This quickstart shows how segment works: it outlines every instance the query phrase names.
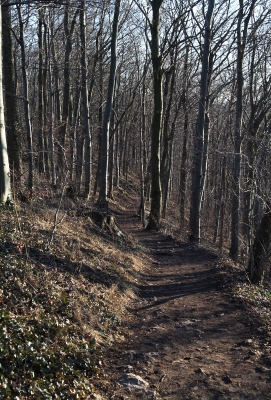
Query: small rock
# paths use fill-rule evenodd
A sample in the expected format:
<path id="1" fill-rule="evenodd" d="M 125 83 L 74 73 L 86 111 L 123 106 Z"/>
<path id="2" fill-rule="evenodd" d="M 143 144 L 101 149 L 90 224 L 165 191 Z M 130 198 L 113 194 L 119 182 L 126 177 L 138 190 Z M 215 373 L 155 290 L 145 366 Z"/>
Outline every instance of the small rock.
<path id="1" fill-rule="evenodd" d="M 202 374 L 206 373 L 205 372 L 202 368 L 199 368 L 195 370 L 195 373 Z"/>
<path id="2" fill-rule="evenodd" d="M 229 384 L 232 383 L 232 379 L 228 376 L 223 377 L 222 379 L 225 384 Z"/>
<path id="3" fill-rule="evenodd" d="M 181 331 L 187 331 L 188 327 L 187 329 L 187 326 L 183 325 L 184 326 L 180 326 L 176 327 L 176 330 Z"/>
<path id="4" fill-rule="evenodd" d="M 163 382 L 167 375 L 165 374 L 161 376 L 159 380 L 159 382 Z"/>
<path id="5" fill-rule="evenodd" d="M 148 382 L 138 375 L 133 374 L 131 373 L 127 373 L 129 374 L 124 374 L 120 379 L 119 377 L 118 383 L 124 386 L 130 390 L 134 390 L 143 394 L 147 396 L 148 399 L 155 399 L 156 397 L 156 392 L 154 391 L 150 391 L 148 390 L 149 384 Z"/>
<path id="6" fill-rule="evenodd" d="M 136 350 L 129 350 L 124 353 L 128 354 L 131 359 L 133 358 L 136 352 L 134 351 Z"/>
<path id="7" fill-rule="evenodd" d="M 251 339 L 247 339 L 242 342 L 238 343 L 238 346 L 252 346 L 253 342 L 253 340 Z"/>
<path id="8" fill-rule="evenodd" d="M 140 360 L 146 360 L 146 353 L 138 353 L 138 355 L 137 353 L 135 357 L 139 359 Z"/>
<path id="9" fill-rule="evenodd" d="M 259 356 L 261 353 L 257 350 L 250 350 L 248 354 L 251 356 Z"/>
<path id="10" fill-rule="evenodd" d="M 92 400 L 93 399 L 100 400 L 105 400 L 101 395 L 97 394 L 95 394 L 95 393 L 91 395 Z"/>
<path id="11" fill-rule="evenodd" d="M 121 366 L 117 366 L 116 369 L 121 370 L 121 369 L 128 370 L 129 371 L 133 369 L 133 366 L 131 365 L 119 365 Z"/>
<path id="12" fill-rule="evenodd" d="M 267 368 L 260 366 L 261 367 L 256 367 L 255 370 L 255 372 L 262 373 L 271 373 L 271 370 Z"/>
<path id="13" fill-rule="evenodd" d="M 150 341 L 145 341 L 147 342 L 142 342 L 145 344 L 149 346 L 155 346 L 155 343 Z"/>

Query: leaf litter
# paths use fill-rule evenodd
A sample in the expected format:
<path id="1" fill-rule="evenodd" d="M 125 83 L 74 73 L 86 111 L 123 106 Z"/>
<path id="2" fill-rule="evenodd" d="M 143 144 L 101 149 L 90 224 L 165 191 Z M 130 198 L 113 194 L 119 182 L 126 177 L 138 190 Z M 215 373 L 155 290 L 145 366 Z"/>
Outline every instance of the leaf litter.
<path id="1" fill-rule="evenodd" d="M 18 204 L 18 215 L 11 209 L 1 209 L 0 246 L 0 316 L 1 320 L 0 339 L 0 399 L 77 399 L 92 398 L 102 388 L 106 391 L 113 381 L 103 363 L 110 361 L 108 348 L 119 357 L 123 357 L 121 350 L 123 343 L 131 338 L 133 334 L 126 322 L 132 319 L 128 310 L 137 300 L 137 286 L 144 280 L 140 274 L 150 261 L 158 268 L 163 264 L 130 238 L 126 241 L 96 226 L 89 216 L 69 212 L 71 205 L 64 205 L 68 210 L 61 224 L 56 230 L 53 243 L 48 245 L 52 227 L 55 209 L 48 199 L 40 197 L 28 205 Z M 248 282 L 243 268 L 226 259 L 218 259 L 216 268 L 219 273 L 220 287 L 238 303 L 242 303 L 253 324 L 257 324 L 259 331 L 270 337 L 271 294 L 270 286 L 256 287 Z M 188 317 L 175 324 L 176 334 L 183 333 L 192 325 L 187 321 L 198 322 L 202 319 Z M 216 379 L 216 375 L 200 364 L 195 367 L 196 374 Z M 262 357 L 263 347 L 254 347 L 254 340 L 248 346 L 251 357 Z M 170 365 L 177 365 L 182 359 L 191 365 L 195 359 L 188 354 L 170 361 Z M 271 365 L 270 340 L 265 340 L 265 361 Z M 169 384 L 169 374 L 155 372 L 159 383 Z M 221 380 L 228 386 L 236 380 L 225 373 Z M 269 369 L 258 365 L 254 370 L 260 374 L 269 374 Z M 191 392 L 195 394 L 202 383 L 191 385 Z M 207 351 L 208 345 L 199 349 L 202 354 Z M 196 329 L 191 329 L 191 335 L 196 334 Z M 154 362 L 148 359 L 147 364 Z"/>
<path id="2" fill-rule="evenodd" d="M 0 399 L 85 399 L 95 392 L 95 383 L 102 375 L 102 367 L 101 356 L 105 348 L 124 339 L 124 329 L 121 321 L 125 314 L 125 305 L 130 297 L 134 297 L 134 285 L 137 273 L 134 267 L 134 256 L 129 254 L 108 234 L 98 235 L 90 218 L 70 216 L 66 216 L 54 234 L 54 241 L 49 245 L 54 215 L 54 208 L 48 206 L 47 199 L 34 199 L 30 205 L 16 203 L 16 213 L 13 208 L 1 208 L 0 247 L 0 317 L 1 321 L 0 338 Z"/>

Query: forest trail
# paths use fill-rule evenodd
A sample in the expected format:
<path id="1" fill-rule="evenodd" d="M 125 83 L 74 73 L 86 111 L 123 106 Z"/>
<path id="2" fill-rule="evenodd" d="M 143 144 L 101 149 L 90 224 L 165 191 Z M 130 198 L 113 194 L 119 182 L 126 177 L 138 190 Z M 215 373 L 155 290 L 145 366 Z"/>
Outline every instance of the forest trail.
<path id="1" fill-rule="evenodd" d="M 135 238 L 142 246 L 151 262 L 150 267 L 140 279 L 138 299 L 131 302 L 130 317 L 127 327 L 127 339 L 106 354 L 105 369 L 106 373 L 105 384 L 101 386 L 103 399 L 163 399 L 167 400 L 184 399 L 247 399 L 263 400 L 271 399 L 271 365 L 264 364 L 263 355 L 268 344 L 261 336 L 245 312 L 230 296 L 221 290 L 219 271 L 216 267 L 218 262 L 217 257 L 209 252 L 186 243 L 179 243 L 169 236 L 159 233 L 143 230 L 138 218 L 131 213 L 119 215 L 118 222 L 124 231 Z M 142 390 L 134 390 L 131 373 L 139 376 L 138 387 Z M 126 380 L 126 385 L 121 384 Z"/>

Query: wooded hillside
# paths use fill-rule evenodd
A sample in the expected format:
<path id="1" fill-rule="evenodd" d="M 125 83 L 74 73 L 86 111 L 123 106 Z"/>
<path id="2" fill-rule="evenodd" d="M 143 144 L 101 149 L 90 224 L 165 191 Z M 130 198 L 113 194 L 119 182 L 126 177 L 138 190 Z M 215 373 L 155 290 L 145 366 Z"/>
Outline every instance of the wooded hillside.
<path id="1" fill-rule="evenodd" d="M 0 90 L 4 103 L 0 101 L 0 112 L 5 108 L 5 124 L 1 113 L 1 150 L 0 154 L 1 196 L 3 202 L 10 201 L 12 196 L 26 201 L 33 197 L 67 195 L 73 198 L 85 198 L 90 206 L 98 203 L 102 209 L 107 209 L 107 201 L 114 198 L 114 190 L 119 186 L 120 178 L 127 179 L 131 171 L 139 177 L 138 190 L 141 194 L 140 212 L 143 226 L 159 231 L 169 212 L 174 212 L 182 237 L 194 242 L 210 241 L 221 251 L 227 250 L 235 261 L 241 258 L 249 268 L 249 277 L 260 284 L 268 268 L 270 249 L 270 135 L 271 131 L 270 52 L 270 5 L 266 1 L 237 2 L 212 0 L 188 2 L 160 0 L 44 1 L 3 0 L 2 5 L 2 66 L 3 86 Z"/>

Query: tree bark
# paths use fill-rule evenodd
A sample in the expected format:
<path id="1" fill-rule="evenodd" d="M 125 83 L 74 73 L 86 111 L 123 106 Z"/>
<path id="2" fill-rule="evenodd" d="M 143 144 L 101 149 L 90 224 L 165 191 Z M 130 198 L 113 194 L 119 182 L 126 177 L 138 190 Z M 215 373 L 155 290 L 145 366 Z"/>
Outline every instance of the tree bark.
<path id="1" fill-rule="evenodd" d="M 17 8 L 19 21 L 19 30 L 20 34 L 18 42 L 20 46 L 21 52 L 22 78 L 23 83 L 24 103 L 24 113 L 26 129 L 27 138 L 28 160 L 28 188 L 30 192 L 31 196 L 33 191 L 34 185 L 34 161 L 33 148 L 32 129 L 30 117 L 30 113 L 28 89 L 28 83 L 26 67 L 26 54 L 25 47 L 24 28 L 24 24 L 22 16 L 22 1 L 18 0 Z"/>
<path id="2" fill-rule="evenodd" d="M 4 204 L 11 199 L 10 174 L 8 157 L 6 136 L 4 116 L 4 102 L 3 97 L 2 74 L 2 12 L 0 6 L 0 202 Z"/>
<path id="3" fill-rule="evenodd" d="M 117 59 L 117 46 L 118 28 L 119 14 L 120 4 L 121 0 L 116 0 L 114 13 L 112 34 L 111 43 L 111 60 L 106 104 L 103 118 L 102 133 L 101 160 L 101 169 L 100 184 L 99 201 L 103 204 L 106 200 L 108 188 L 108 169 L 109 147 L 109 132 L 110 118 L 112 107 L 114 91 Z"/>
<path id="4" fill-rule="evenodd" d="M 159 37 L 160 31 L 160 11 L 163 0 L 154 0 L 151 2 L 153 17 L 150 27 L 151 31 L 151 50 L 153 73 L 154 106 L 152 123 L 151 144 L 151 207 L 147 229 L 159 230 L 160 228 L 162 196 L 160 170 L 160 142 L 163 106 L 162 97 L 162 82 L 163 78 L 162 63 L 162 59 L 160 51 L 160 41 Z"/>
<path id="5" fill-rule="evenodd" d="M 190 225 L 191 233 L 189 238 L 191 242 L 199 243 L 200 239 L 200 229 L 201 207 L 202 198 L 205 179 L 205 173 L 206 167 L 205 163 L 207 159 L 205 156 L 205 150 L 207 145 L 206 140 L 208 140 L 205 133 L 205 119 L 208 91 L 208 80 L 209 66 L 210 52 L 212 37 L 212 23 L 215 0 L 209 0 L 208 4 L 208 8 L 205 21 L 205 29 L 202 62 L 200 95 L 198 113 L 196 127 L 194 149 L 192 180 L 191 206 L 190 213 Z"/>
<path id="6" fill-rule="evenodd" d="M 184 63 L 183 79 L 182 102 L 184 118 L 183 129 L 183 139 L 182 152 L 180 174 L 180 228 L 183 229 L 185 225 L 185 207 L 186 189 L 187 173 L 186 169 L 187 169 L 186 165 L 187 161 L 187 149 L 188 129 L 188 125 L 189 117 L 188 113 L 187 96 L 189 84 L 188 73 L 188 57 L 190 49 L 188 42 L 186 44 Z M 186 38 L 187 41 L 187 35 Z"/>
<path id="7" fill-rule="evenodd" d="M 44 150 L 45 152 L 44 143 L 44 125 L 43 116 L 44 118 L 43 109 L 43 99 L 44 101 L 43 92 L 44 87 L 43 82 L 43 56 L 44 58 L 43 49 L 43 28 L 42 30 L 43 24 L 43 13 L 42 9 L 39 10 L 38 31 L 38 37 L 39 59 L 38 82 L 38 136 L 39 158 L 39 173 L 45 173 L 45 160 L 44 155 L 45 157 Z"/>
<path id="8" fill-rule="evenodd" d="M 80 29 L 81 51 L 81 63 L 82 93 L 82 108 L 83 130 L 83 135 L 85 139 L 85 175 L 84 194 L 87 199 L 90 193 L 91 181 L 91 136 L 89 124 L 89 112 L 87 82 L 87 75 L 86 52 L 86 14 L 86 1 L 82 0 L 80 8 Z"/>
<path id="9" fill-rule="evenodd" d="M 11 12 L 9 4 L 10 0 L 7 0 L 2 8 L 3 38 L 2 49 L 3 47 L 3 79 L 5 87 L 5 109 L 6 131 L 9 161 L 13 174 L 14 172 L 15 181 L 20 182 L 22 162 L 21 139 L 19 124 L 18 108 L 16 96 L 15 74 L 14 55 L 14 48 L 11 29 Z"/>
<path id="10" fill-rule="evenodd" d="M 268 209 L 264 214 L 261 220 L 261 222 L 254 241 L 253 250 L 249 263 L 249 268 L 250 277 L 254 283 L 258 284 L 262 283 L 267 262 L 271 255 L 270 253 L 271 231 L 271 218 L 270 203 Z"/>
<path id="11" fill-rule="evenodd" d="M 243 113 L 243 84 L 244 80 L 243 71 L 243 66 L 244 54 L 247 38 L 248 24 L 253 11 L 256 0 L 253 0 L 250 7 L 249 12 L 244 22 L 244 26 L 242 28 L 242 24 L 244 16 L 244 9 L 243 0 L 239 0 L 239 10 L 237 28 L 237 85 L 235 118 L 234 139 L 234 152 L 233 175 L 232 198 L 231 221 L 232 219 L 231 234 L 231 241 L 230 254 L 233 260 L 237 261 L 239 253 L 239 239 L 240 199 L 240 184 L 241 160 L 242 125 Z"/>
<path id="12" fill-rule="evenodd" d="M 61 147 L 59 151 L 58 166 L 59 172 L 60 174 L 59 179 L 62 179 L 61 173 L 62 175 L 64 167 L 64 162 L 65 154 L 64 156 L 65 149 L 67 130 L 69 117 L 70 95 L 70 57 L 72 50 L 72 37 L 73 35 L 77 17 L 80 9 L 80 6 L 77 8 L 69 28 L 70 1 L 68 1 L 65 7 L 63 25 L 64 23 L 64 30 L 66 39 L 65 50 L 64 65 L 63 76 L 64 82 L 63 91 L 62 114 L 62 118 L 60 130 L 60 143 Z"/>

